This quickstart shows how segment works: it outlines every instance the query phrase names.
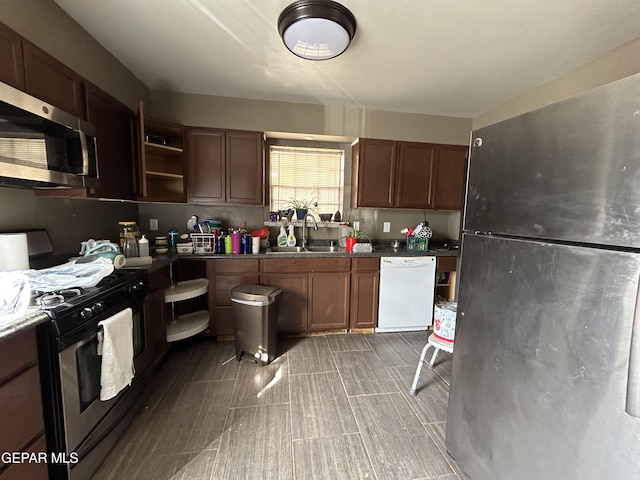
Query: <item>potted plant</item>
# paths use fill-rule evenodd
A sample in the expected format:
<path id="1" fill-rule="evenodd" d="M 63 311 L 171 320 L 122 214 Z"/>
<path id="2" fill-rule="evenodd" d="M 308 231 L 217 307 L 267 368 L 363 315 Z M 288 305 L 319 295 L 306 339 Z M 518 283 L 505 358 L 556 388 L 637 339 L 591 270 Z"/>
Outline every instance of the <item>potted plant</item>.
<path id="1" fill-rule="evenodd" d="M 371 243 L 370 238 L 365 234 L 360 231 L 361 230 L 352 229 L 350 233 L 345 237 L 346 249 L 347 253 L 353 253 L 353 249 L 355 244 L 359 242 L 361 238 L 365 238 Z"/>
<path id="2" fill-rule="evenodd" d="M 287 204 L 288 207 L 295 209 L 296 213 L 296 219 L 302 221 L 304 219 L 309 211 L 314 209 L 317 205 L 317 197 L 313 197 L 313 198 L 309 200 L 305 199 L 290 199 Z"/>

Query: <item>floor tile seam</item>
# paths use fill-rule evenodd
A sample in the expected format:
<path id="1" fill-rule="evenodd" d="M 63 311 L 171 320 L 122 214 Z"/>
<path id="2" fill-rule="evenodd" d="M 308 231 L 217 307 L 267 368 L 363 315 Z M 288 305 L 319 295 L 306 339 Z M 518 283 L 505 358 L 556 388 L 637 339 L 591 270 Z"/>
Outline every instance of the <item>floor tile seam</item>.
<path id="1" fill-rule="evenodd" d="M 295 441 L 305 440 L 318 439 L 337 437 L 356 434 L 362 434 L 359 428 L 355 429 L 357 430 L 351 431 L 345 431 L 340 433 L 320 434 L 295 438 L 294 439 L 292 433 L 292 440 Z M 355 421 L 355 417 L 354 418 Z"/>
<path id="2" fill-rule="evenodd" d="M 437 382 L 441 382 L 444 384 L 443 387 L 448 393 L 450 385 L 445 378 L 441 375 L 434 369 L 430 369 L 427 371 L 433 371 L 438 378 L 436 380 Z M 398 387 L 401 391 L 406 391 L 408 392 L 412 384 L 411 384 L 404 389 L 401 387 L 404 387 L 400 385 L 394 380 L 394 381 Z M 389 371 L 389 369 L 396 368 L 403 368 L 401 367 L 385 367 L 388 373 L 393 379 L 393 375 Z M 424 377 L 423 376 L 424 368 L 429 368 L 428 366 L 424 366 L 421 372 L 420 378 Z M 410 379 L 412 383 L 414 378 L 415 372 Z M 411 366 L 412 365 L 407 365 L 403 367 Z M 421 388 L 425 388 L 424 386 Z"/>
<path id="3" fill-rule="evenodd" d="M 447 423 L 445 422 L 431 422 L 424 425 L 428 435 L 431 439 L 445 460 L 455 476 L 458 477 L 457 468 L 454 464 L 454 460 L 450 456 L 446 450 L 446 446 L 444 444 L 440 444 L 438 440 L 427 427 L 427 425 L 441 423 Z"/>
<path id="4" fill-rule="evenodd" d="M 444 381 L 444 382 L 449 388 L 450 386 L 450 380 L 445 379 L 443 375 L 438 372 L 435 367 L 431 369 Z"/>
<path id="5" fill-rule="evenodd" d="M 214 461 L 212 475 L 211 479 L 214 479 L 213 475 L 217 471 L 224 472 L 226 469 L 228 459 L 227 457 L 223 458 L 223 454 L 225 450 L 229 451 L 230 437 L 230 432 L 231 428 L 230 419 L 232 408 L 228 408 L 225 417 L 221 433 L 218 442 L 218 446 L 216 458 Z"/>
<path id="6" fill-rule="evenodd" d="M 336 367 L 336 370 L 326 370 L 316 371 L 302 372 L 288 373 L 289 377 L 304 375 L 314 374 L 331 373 L 337 373 L 338 371 Z"/>
<path id="7" fill-rule="evenodd" d="M 291 379 L 288 383 L 289 397 L 289 407 L 288 411 L 289 415 L 289 426 L 290 424 L 289 432 L 291 441 L 289 442 L 290 456 L 292 468 L 292 480 L 295 480 L 296 476 L 296 467 L 295 452 L 293 436 L 293 401 L 292 384 Z M 289 374 L 291 378 L 291 374 L 289 373 Z M 287 360 L 288 363 L 288 357 Z"/>
<path id="8" fill-rule="evenodd" d="M 402 395 L 402 392 L 399 390 L 395 390 L 393 391 L 389 391 L 371 392 L 355 394 L 351 394 L 351 396 L 347 391 L 347 397 L 349 398 L 353 398 L 369 396 L 381 395 L 400 394 Z"/>
<path id="9" fill-rule="evenodd" d="M 190 380 L 183 382 L 183 385 L 192 384 L 208 383 L 225 382 L 229 382 L 233 381 L 235 386 L 235 380 L 236 382 L 237 378 L 229 378 L 227 379 L 222 379 L 202 380 Z"/>
<path id="10" fill-rule="evenodd" d="M 365 436 L 364 427 L 360 423 L 357 416 L 355 414 L 354 407 L 351 401 L 350 397 L 347 398 L 355 421 L 359 431 L 359 434 L 362 444 L 364 450 L 372 470 L 374 474 L 374 478 L 378 479 L 382 478 L 376 468 L 376 464 L 374 460 L 373 452 L 370 452 L 365 441 Z"/>
<path id="11" fill-rule="evenodd" d="M 345 349 L 331 349 L 332 354 L 333 353 L 352 352 L 369 351 L 369 350 L 373 351 L 373 349 L 371 348 L 349 348 Z"/>
<path id="12" fill-rule="evenodd" d="M 289 402 L 271 402 L 263 403 L 255 405 L 244 405 L 230 406 L 229 405 L 228 410 L 237 410 L 245 408 L 258 408 L 270 406 L 285 405 L 290 405 L 292 401 L 287 401 Z"/>
<path id="13" fill-rule="evenodd" d="M 387 392 L 389 393 L 371 394 L 367 394 L 355 396 L 349 396 L 347 397 L 351 404 L 351 399 L 354 398 L 370 396 L 377 395 L 393 395 L 398 394 L 405 403 L 407 407 L 409 413 L 410 412 L 415 419 L 416 424 L 422 426 L 423 429 L 428 433 L 427 429 L 421 420 L 420 417 L 407 398 L 407 396 L 401 392 Z M 354 412 L 354 416 L 356 419 L 357 424 L 357 419 Z"/>
<path id="14" fill-rule="evenodd" d="M 338 434 L 332 434 L 307 437 L 296 438 L 292 440 L 293 443 L 302 442 L 308 440 L 327 439 L 336 438 L 347 436 L 354 436 L 356 435 L 362 437 L 362 432 L 358 430 L 353 432 L 346 432 Z"/>

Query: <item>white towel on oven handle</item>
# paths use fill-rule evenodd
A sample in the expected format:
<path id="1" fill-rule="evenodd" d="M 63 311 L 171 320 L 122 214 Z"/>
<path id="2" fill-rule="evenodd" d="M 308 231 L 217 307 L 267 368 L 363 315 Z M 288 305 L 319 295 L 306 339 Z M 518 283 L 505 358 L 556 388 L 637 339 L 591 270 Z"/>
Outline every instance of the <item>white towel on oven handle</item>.
<path id="1" fill-rule="evenodd" d="M 98 354 L 102 355 L 101 368 L 101 382 L 100 400 L 105 401 L 115 397 L 121 390 L 130 385 L 134 375 L 134 368 L 133 357 L 134 353 L 133 342 L 133 316 L 131 307 L 120 312 L 98 323 L 104 330 L 98 334 Z"/>

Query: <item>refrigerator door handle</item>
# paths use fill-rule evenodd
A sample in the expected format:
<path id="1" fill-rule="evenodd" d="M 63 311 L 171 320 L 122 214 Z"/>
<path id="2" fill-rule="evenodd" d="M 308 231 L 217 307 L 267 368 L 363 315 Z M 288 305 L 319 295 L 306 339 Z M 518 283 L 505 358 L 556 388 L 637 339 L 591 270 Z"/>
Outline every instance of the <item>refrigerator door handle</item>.
<path id="1" fill-rule="evenodd" d="M 636 302 L 632 328 L 631 344 L 630 349 L 627 386 L 626 411 L 630 416 L 640 418 L 640 290 L 636 295 Z"/>

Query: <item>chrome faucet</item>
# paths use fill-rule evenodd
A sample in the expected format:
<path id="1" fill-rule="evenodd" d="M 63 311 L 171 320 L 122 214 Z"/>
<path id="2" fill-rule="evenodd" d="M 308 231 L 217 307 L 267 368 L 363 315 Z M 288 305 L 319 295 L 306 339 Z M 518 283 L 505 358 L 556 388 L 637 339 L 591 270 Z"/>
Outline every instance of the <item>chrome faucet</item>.
<path id="1" fill-rule="evenodd" d="M 307 213 L 304 218 L 302 222 L 302 231 L 301 248 L 303 251 L 306 247 L 307 241 L 307 222 L 306 224 L 307 217 L 311 216 L 313 222 L 314 230 L 318 230 L 317 222 L 315 218 L 311 213 Z"/>

